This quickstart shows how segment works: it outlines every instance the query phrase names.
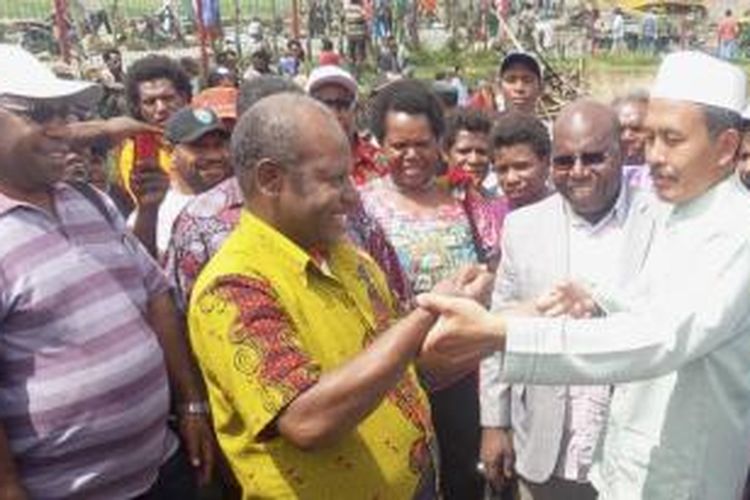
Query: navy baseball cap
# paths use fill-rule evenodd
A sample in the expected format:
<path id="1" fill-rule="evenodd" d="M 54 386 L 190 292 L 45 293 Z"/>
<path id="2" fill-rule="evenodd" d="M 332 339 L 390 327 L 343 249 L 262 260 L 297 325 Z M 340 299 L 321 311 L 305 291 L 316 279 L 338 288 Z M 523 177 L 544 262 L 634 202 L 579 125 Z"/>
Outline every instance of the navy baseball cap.
<path id="1" fill-rule="evenodd" d="M 534 73 L 538 77 L 541 82 L 542 78 L 542 68 L 537 58 L 532 53 L 521 51 L 510 51 L 503 59 L 500 65 L 499 74 L 502 75 L 512 64 L 520 64 L 526 67 Z"/>
<path id="2" fill-rule="evenodd" d="M 197 108 L 185 107 L 174 113 L 166 123 L 164 135 L 167 140 L 174 144 L 180 144 L 191 143 L 199 139 L 209 132 L 220 131 L 228 135 L 230 133 L 224 128 L 223 124 L 215 112 L 208 108 Z"/>

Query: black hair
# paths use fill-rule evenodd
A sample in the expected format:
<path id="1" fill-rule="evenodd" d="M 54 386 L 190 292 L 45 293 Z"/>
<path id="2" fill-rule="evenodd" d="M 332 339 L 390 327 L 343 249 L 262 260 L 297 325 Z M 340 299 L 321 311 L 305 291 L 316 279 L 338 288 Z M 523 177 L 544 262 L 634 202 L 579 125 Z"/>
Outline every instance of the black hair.
<path id="1" fill-rule="evenodd" d="M 450 149 L 455 143 L 456 137 L 461 131 L 465 131 L 489 135 L 492 128 L 492 123 L 489 117 L 484 111 L 467 108 L 463 108 L 451 114 L 447 119 L 446 128 L 443 139 L 443 145 L 446 150 Z"/>
<path id="2" fill-rule="evenodd" d="M 233 80 L 235 87 L 237 83 L 237 78 L 234 72 L 228 68 L 224 66 L 218 66 L 211 69 L 208 74 L 206 78 L 206 87 L 210 88 L 218 86 L 223 79 L 228 78 Z"/>
<path id="3" fill-rule="evenodd" d="M 177 92 L 185 97 L 188 102 L 192 97 L 192 88 L 188 74 L 176 61 L 169 57 L 160 55 L 148 55 L 134 62 L 127 70 L 125 81 L 125 90 L 127 102 L 131 115 L 141 120 L 139 87 L 141 83 L 159 79 L 166 79 L 172 82 Z"/>
<path id="4" fill-rule="evenodd" d="M 334 49 L 334 45 L 332 41 L 328 38 L 324 38 L 321 42 L 322 50 L 327 51 L 331 51 Z"/>
<path id="5" fill-rule="evenodd" d="M 304 90 L 291 80 L 277 75 L 260 75 L 248 80 L 243 81 L 239 88 L 237 99 L 237 117 L 241 116 L 258 101 L 271 95 L 285 92 L 303 94 Z"/>
<path id="6" fill-rule="evenodd" d="M 107 62 L 111 57 L 111 56 L 116 54 L 117 55 L 121 57 L 121 53 L 119 49 L 115 47 L 111 47 L 102 51 L 102 57 L 103 61 Z"/>
<path id="7" fill-rule="evenodd" d="M 512 110 L 501 113 L 493 125 L 490 136 L 490 143 L 493 151 L 505 147 L 511 147 L 517 145 L 528 145 L 537 157 L 546 158 L 550 156 L 551 148 L 551 141 L 548 129 L 539 119 L 531 115 Z"/>
<path id="8" fill-rule="evenodd" d="M 617 96 L 612 102 L 611 106 L 615 109 L 627 103 L 636 103 L 640 104 L 647 105 L 649 101 L 649 95 L 647 91 L 640 89 L 631 92 L 625 95 L 621 96 Z"/>
<path id="9" fill-rule="evenodd" d="M 734 129 L 740 132 L 743 131 L 743 121 L 741 115 L 735 111 L 719 107 L 708 105 L 700 105 L 703 111 L 706 127 L 710 138 L 715 139 L 723 132 L 730 129 Z"/>
<path id="10" fill-rule="evenodd" d="M 403 79 L 393 82 L 388 85 L 375 96 L 372 109 L 370 129 L 381 144 L 386 134 L 385 125 L 387 114 L 392 111 L 403 112 L 412 115 L 424 115 L 428 120 L 433 134 L 439 142 L 442 138 L 445 128 L 445 120 L 440 99 L 424 83 L 411 79 Z"/>

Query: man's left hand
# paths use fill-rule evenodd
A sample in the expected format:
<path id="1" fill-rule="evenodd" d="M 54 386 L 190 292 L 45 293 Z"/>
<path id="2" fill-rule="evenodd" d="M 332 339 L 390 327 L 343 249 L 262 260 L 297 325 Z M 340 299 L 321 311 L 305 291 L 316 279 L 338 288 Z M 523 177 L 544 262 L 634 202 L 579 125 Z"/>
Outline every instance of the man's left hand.
<path id="1" fill-rule="evenodd" d="M 180 433 L 187 450 L 189 461 L 192 467 L 196 470 L 198 479 L 198 484 L 202 486 L 207 484 L 211 479 L 216 457 L 216 443 L 212 428 L 207 415 L 182 415 L 180 418 Z"/>
<path id="2" fill-rule="evenodd" d="M 559 284 L 552 290 L 535 301 L 535 306 L 542 316 L 553 317 L 566 315 L 575 318 L 587 318 L 600 315 L 603 313 L 587 289 L 576 283 L 571 281 L 567 281 Z"/>

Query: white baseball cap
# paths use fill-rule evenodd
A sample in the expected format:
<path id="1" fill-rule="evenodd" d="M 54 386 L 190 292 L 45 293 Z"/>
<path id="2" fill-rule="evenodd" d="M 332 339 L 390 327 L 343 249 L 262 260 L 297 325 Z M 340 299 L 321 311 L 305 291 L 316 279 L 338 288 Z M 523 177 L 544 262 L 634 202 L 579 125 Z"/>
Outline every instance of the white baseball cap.
<path id="1" fill-rule="evenodd" d="M 718 107 L 742 114 L 746 106 L 746 77 L 743 71 L 734 65 L 704 53 L 693 51 L 683 51 L 667 55 L 662 61 L 650 93 L 650 97 L 690 102 Z"/>
<path id="2" fill-rule="evenodd" d="M 0 43 L 0 97 L 8 97 L 23 98 L 35 100 L 63 100 L 74 105 L 84 107 L 93 107 L 98 101 L 103 93 L 100 86 L 94 83 L 85 81 L 60 79 L 45 65 L 28 52 L 19 46 Z"/>
<path id="3" fill-rule="evenodd" d="M 355 98 L 358 93 L 358 86 L 356 81 L 350 73 L 338 66 L 334 65 L 324 65 L 316 68 L 312 71 L 306 83 L 305 90 L 307 94 L 312 93 L 318 87 L 328 84 L 333 84 L 341 86 L 348 90 Z"/>

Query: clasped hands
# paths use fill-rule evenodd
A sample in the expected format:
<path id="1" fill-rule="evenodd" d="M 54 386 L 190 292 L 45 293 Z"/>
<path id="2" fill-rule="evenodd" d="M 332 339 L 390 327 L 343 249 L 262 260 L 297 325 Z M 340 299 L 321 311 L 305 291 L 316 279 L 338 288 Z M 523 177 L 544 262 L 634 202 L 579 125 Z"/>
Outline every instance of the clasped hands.
<path id="1" fill-rule="evenodd" d="M 506 326 L 505 318 L 513 316 L 553 317 L 565 315 L 576 318 L 591 317 L 599 313 L 598 307 L 588 291 L 584 287 L 572 282 L 562 282 L 545 294 L 532 301 L 514 303 L 498 312 L 488 312 L 489 296 L 487 281 L 492 282 L 493 276 L 480 266 L 473 266 L 460 272 L 453 279 L 458 291 L 453 293 L 437 287 L 430 292 L 416 297 L 418 306 L 440 316 L 437 322 L 428 333 L 423 343 L 422 351 L 426 356 L 438 355 L 456 360 L 480 359 L 496 351 L 505 350 Z"/>

